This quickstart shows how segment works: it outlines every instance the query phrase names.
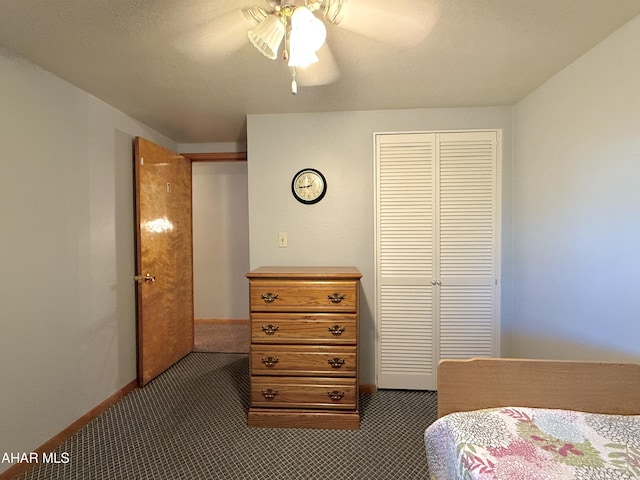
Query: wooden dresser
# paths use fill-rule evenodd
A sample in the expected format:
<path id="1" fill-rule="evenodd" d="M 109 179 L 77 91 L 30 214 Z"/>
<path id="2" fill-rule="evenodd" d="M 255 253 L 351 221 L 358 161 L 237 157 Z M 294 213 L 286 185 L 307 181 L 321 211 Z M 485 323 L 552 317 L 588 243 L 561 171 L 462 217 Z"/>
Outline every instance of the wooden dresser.
<path id="1" fill-rule="evenodd" d="M 251 332 L 250 363 L 250 406 L 248 416 L 248 426 L 263 427 L 350 429 L 359 429 L 358 392 L 358 334 L 359 282 L 362 274 L 354 267 L 262 267 L 247 273 L 250 283 Z"/>

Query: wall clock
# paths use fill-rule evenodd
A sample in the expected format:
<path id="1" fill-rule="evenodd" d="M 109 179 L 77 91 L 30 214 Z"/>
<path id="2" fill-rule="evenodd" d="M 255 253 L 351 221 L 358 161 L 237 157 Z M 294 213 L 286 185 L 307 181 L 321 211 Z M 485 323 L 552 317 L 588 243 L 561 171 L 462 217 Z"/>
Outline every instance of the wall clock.
<path id="1" fill-rule="evenodd" d="M 325 196 L 327 188 L 326 179 L 320 171 L 310 168 L 305 168 L 296 173 L 293 178 L 291 186 L 293 196 L 300 202 L 304 204 L 314 204 L 320 201 Z"/>

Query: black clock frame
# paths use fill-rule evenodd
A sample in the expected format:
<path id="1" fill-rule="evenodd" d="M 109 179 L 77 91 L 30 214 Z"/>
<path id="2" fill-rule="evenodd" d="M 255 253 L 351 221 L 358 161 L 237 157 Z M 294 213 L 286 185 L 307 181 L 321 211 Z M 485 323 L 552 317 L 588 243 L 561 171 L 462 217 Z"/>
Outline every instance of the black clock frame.
<path id="1" fill-rule="evenodd" d="M 324 197 L 327 191 L 328 185 L 326 179 L 322 173 L 318 170 L 313 168 L 304 168 L 294 174 L 291 184 L 291 188 L 293 196 L 297 200 L 301 203 L 308 205 L 314 204 L 320 202 Z M 299 197 L 296 192 L 295 187 L 295 182 L 299 175 L 305 172 L 312 172 L 318 175 L 322 179 L 323 183 L 323 189 L 320 195 L 316 198 L 312 200 L 306 200 Z"/>

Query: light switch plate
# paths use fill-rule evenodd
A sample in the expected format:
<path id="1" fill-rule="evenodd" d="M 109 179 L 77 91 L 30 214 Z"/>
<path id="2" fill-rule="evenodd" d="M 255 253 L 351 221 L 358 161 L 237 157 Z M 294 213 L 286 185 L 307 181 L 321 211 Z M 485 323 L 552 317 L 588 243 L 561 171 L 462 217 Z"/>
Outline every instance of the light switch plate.
<path id="1" fill-rule="evenodd" d="M 282 248 L 286 248 L 288 244 L 288 237 L 286 232 L 279 232 L 278 235 L 278 247 Z"/>

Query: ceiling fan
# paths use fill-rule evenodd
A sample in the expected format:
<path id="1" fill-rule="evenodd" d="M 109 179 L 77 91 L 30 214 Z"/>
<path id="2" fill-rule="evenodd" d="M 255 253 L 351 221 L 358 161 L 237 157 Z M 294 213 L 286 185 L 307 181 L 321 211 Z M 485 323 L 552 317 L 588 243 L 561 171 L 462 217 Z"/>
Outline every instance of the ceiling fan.
<path id="1" fill-rule="evenodd" d="M 442 0 L 354 0 L 264 0 L 264 4 L 234 9 L 218 15 L 204 26 L 206 30 L 198 29 L 182 46 L 186 52 L 202 63 L 209 56 L 227 57 L 247 45 L 252 45 L 266 57 L 273 60 L 283 59 L 291 70 L 292 80 L 292 93 L 296 94 L 298 85 L 305 86 L 325 85 L 337 81 L 341 74 L 329 44 L 333 41 L 327 37 L 327 26 L 334 26 L 355 34 L 354 39 L 370 38 L 373 52 L 377 41 L 400 49 L 415 46 L 427 37 L 440 16 L 440 7 Z M 331 46 L 337 49 L 341 47 L 334 39 Z"/>
<path id="2" fill-rule="evenodd" d="M 293 95 L 297 94 L 297 69 L 307 67 L 320 61 L 317 53 L 325 44 L 327 32 L 321 17 L 328 23 L 338 25 L 342 19 L 343 8 L 347 0 L 306 0 L 302 3 L 285 0 L 267 1 L 269 9 L 256 6 L 244 9 L 243 13 L 256 23 L 256 27 L 248 31 L 247 36 L 255 48 L 266 57 L 272 60 L 277 59 L 281 44 L 283 44 L 282 57 L 291 69 L 292 76 L 291 91 Z M 334 80 L 340 75 L 335 63 L 327 63 L 324 76 Z M 327 47 L 324 52 L 329 52 Z"/>

